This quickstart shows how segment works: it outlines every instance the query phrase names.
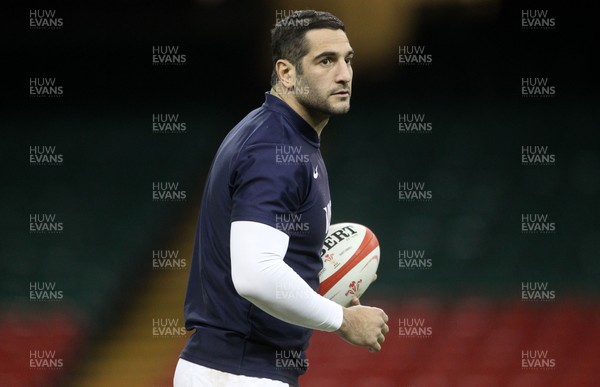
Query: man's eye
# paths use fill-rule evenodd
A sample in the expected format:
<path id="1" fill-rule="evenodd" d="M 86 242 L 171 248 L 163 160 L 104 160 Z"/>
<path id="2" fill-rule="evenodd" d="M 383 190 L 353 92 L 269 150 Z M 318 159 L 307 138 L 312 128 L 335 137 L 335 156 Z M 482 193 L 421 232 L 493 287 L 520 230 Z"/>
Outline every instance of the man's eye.
<path id="1" fill-rule="evenodd" d="M 331 60 L 327 58 L 326 58 L 322 60 L 321 59 L 321 64 L 327 65 L 331 63 Z"/>
<path id="2" fill-rule="evenodd" d="M 351 64 L 353 59 L 352 57 L 349 57 L 345 59 L 345 61 L 347 64 Z"/>

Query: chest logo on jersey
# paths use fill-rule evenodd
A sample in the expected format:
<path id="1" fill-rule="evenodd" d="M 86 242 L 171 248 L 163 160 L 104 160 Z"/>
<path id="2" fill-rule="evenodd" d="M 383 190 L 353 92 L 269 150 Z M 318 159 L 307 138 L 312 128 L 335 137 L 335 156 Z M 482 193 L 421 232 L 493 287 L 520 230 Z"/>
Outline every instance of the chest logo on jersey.
<path id="1" fill-rule="evenodd" d="M 313 173 L 313 178 L 316 179 L 317 179 L 319 175 L 318 170 L 318 164 L 315 168 L 315 169 Z"/>
<path id="2" fill-rule="evenodd" d="M 323 209 L 325 212 L 325 222 L 326 220 L 325 234 L 327 234 L 328 233 L 331 220 L 331 199 Z"/>

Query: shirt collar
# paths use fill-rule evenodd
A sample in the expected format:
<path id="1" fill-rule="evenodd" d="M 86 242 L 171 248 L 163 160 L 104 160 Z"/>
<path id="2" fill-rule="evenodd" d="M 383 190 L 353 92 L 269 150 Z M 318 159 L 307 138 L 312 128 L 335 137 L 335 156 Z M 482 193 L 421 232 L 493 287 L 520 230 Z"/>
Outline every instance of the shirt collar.
<path id="1" fill-rule="evenodd" d="M 265 94 L 265 101 L 263 106 L 271 110 L 273 110 L 282 114 L 291 122 L 294 129 L 298 131 L 309 141 L 313 143 L 318 147 L 320 143 L 320 138 L 314 129 L 296 112 L 285 102 L 279 98 L 267 92 Z"/>

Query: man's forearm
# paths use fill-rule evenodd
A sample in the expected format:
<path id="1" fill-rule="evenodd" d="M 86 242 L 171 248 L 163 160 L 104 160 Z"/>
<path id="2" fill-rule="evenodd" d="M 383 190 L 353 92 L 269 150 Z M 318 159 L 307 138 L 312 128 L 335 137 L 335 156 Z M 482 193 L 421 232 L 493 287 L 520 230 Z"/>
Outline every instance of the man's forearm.
<path id="1" fill-rule="evenodd" d="M 308 328 L 332 332 L 340 328 L 343 318 L 343 308 L 315 292 L 283 259 L 287 250 L 289 238 L 286 234 L 270 226 L 256 222 L 239 221 L 232 223 L 230 239 L 232 279 L 237 292 L 243 297 L 274 317 L 290 323 Z"/>

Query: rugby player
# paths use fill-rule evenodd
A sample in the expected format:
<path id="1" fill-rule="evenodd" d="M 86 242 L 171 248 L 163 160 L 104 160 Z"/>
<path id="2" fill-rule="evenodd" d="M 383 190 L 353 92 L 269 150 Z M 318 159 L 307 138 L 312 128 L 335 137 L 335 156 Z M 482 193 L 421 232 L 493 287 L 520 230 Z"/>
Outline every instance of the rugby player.
<path id="1" fill-rule="evenodd" d="M 379 351 L 388 331 L 387 316 L 381 309 L 361 305 L 356 298 L 351 307 L 343 307 L 317 294 L 322 263 L 320 252 L 331 220 L 331 204 L 327 171 L 320 152 L 320 136 L 330 117 L 349 112 L 353 75 L 352 64 L 353 50 L 346 35 L 344 23 L 332 14 L 310 10 L 295 11 L 272 29 L 273 70 L 270 89 L 262 106 L 251 112 L 230 131 L 220 146 L 210 168 L 203 195 L 184 308 L 186 329 L 195 331 L 182 351 L 174 376 L 174 387 L 209 386 L 295 386 L 309 364 L 304 354 L 313 330 L 334 332 L 349 343 Z"/>

